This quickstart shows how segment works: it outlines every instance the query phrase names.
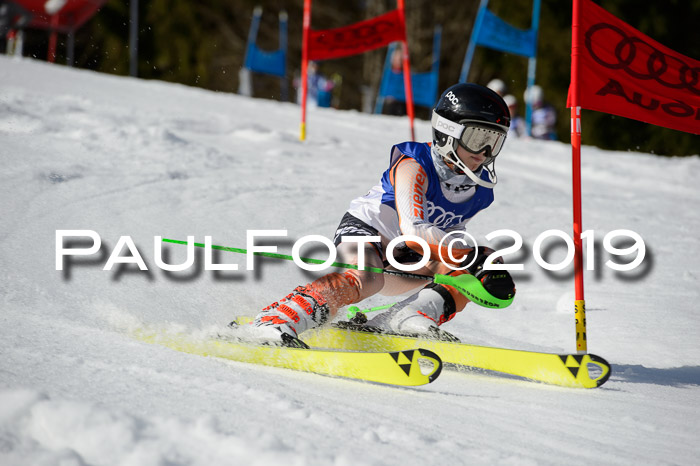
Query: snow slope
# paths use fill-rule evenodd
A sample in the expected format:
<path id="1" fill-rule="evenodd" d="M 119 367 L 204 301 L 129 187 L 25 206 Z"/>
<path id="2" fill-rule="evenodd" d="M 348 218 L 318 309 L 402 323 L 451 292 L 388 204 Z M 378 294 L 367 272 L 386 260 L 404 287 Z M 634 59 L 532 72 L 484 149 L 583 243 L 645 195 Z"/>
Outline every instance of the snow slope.
<path id="1" fill-rule="evenodd" d="M 662 158 L 640 153 L 616 153 L 583 147 L 584 228 L 596 231 L 595 270 L 586 272 L 589 350 L 613 363 L 614 375 L 600 390 L 573 390 L 474 372 L 445 371 L 435 383 L 413 390 L 191 356 L 132 340 L 124 330 L 145 324 L 191 331 L 224 325 L 237 315 L 249 315 L 314 277 L 287 261 L 259 260 L 254 271 L 245 271 L 245 257 L 229 253 L 215 255 L 217 261 L 240 264 L 237 272 L 207 272 L 199 250 L 195 266 L 185 272 L 163 272 L 154 261 L 154 235 L 177 239 L 213 237 L 214 244 L 245 248 L 246 229 L 288 229 L 288 237 L 269 240 L 287 254 L 295 240 L 310 233 L 331 237 L 349 201 L 375 184 L 386 167 L 390 146 L 408 137 L 406 120 L 319 108 L 310 111 L 307 143 L 298 142 L 298 106 L 154 82 L 109 76 L 31 61 L 0 58 L 0 268 L 0 464 L 432 464 L 698 464 L 700 424 L 700 286 L 699 201 L 700 157 Z M 555 352 L 574 352 L 572 268 L 547 273 L 534 262 L 532 250 L 536 237 L 550 228 L 571 232 L 570 147 L 562 143 L 510 140 L 497 162 L 499 181 L 494 205 L 471 223 L 469 231 L 481 241 L 489 232 L 507 227 L 524 237 L 523 252 L 508 258 L 526 266 L 515 275 L 519 294 L 510 309 L 496 311 L 470 306 L 445 328 L 470 343 Z M 612 257 L 601 248 L 604 235 L 616 229 L 630 229 L 643 236 L 648 254 L 634 272 L 615 272 L 603 264 Z M 56 270 L 56 230 L 96 230 L 104 245 L 97 256 L 68 259 L 64 271 Z M 131 265 L 102 270 L 121 235 L 132 237 L 149 270 Z M 163 247 L 169 263 L 184 262 L 186 247 L 173 245 Z M 551 247 L 550 263 L 564 259 L 564 248 Z M 429 138 L 429 124 L 417 122 L 418 139 Z M 375 296 L 369 304 L 387 302 Z"/>

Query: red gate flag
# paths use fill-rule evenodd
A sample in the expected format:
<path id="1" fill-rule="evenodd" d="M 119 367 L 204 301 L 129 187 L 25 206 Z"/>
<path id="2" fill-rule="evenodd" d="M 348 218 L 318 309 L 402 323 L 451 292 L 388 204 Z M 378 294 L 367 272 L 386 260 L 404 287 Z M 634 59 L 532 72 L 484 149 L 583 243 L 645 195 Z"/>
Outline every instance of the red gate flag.
<path id="1" fill-rule="evenodd" d="M 381 47 L 386 46 L 395 41 L 405 41 L 405 27 L 402 15 L 398 9 L 379 16 L 343 27 L 323 30 L 309 30 L 308 60 L 321 60 L 339 58 L 358 54 Z"/>
<path id="2" fill-rule="evenodd" d="M 627 24 L 589 0 L 581 0 L 578 23 L 572 26 L 578 27 L 578 70 L 572 74 L 567 107 L 579 106 L 588 109 L 608 113 L 694 134 L 700 134 L 700 61 L 682 55 L 660 44 Z M 575 97 L 572 92 L 579 92 Z"/>
<path id="3" fill-rule="evenodd" d="M 415 140 L 412 88 L 408 48 L 405 29 L 404 0 L 397 0 L 397 9 L 376 17 L 340 28 L 311 31 L 311 6 L 312 0 L 304 0 L 302 47 L 301 80 L 302 82 L 300 140 L 304 141 L 306 137 L 306 110 L 308 86 L 308 75 L 307 66 L 309 61 L 313 61 L 346 57 L 388 45 L 392 42 L 400 41 L 402 46 L 403 61 L 404 86 L 406 90 L 406 106 L 410 124 L 411 140 Z"/>

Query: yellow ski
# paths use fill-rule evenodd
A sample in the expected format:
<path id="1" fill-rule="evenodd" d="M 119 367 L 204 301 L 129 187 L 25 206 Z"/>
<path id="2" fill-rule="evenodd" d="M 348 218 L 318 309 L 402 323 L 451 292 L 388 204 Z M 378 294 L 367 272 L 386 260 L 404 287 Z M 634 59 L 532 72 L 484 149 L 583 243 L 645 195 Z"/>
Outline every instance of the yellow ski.
<path id="1" fill-rule="evenodd" d="M 416 338 L 383 333 L 367 332 L 331 327 L 307 331 L 302 336 L 304 341 L 313 346 L 335 348 L 347 350 L 386 351 L 398 351 L 419 346 L 437 353 L 445 363 L 477 368 L 504 373 L 550 384 L 578 388 L 595 388 L 606 382 L 611 373 L 611 367 L 603 358 L 590 354 L 556 354 L 489 347 L 435 340 Z"/>
<path id="2" fill-rule="evenodd" d="M 228 341 L 211 337 L 200 338 L 187 334 L 164 333 L 142 329 L 134 333 L 134 338 L 148 343 L 161 345 L 182 352 L 203 356 L 222 358 L 236 361 L 270 366 L 379 383 L 406 386 L 418 386 L 433 382 L 439 375 L 442 369 L 441 359 L 433 352 L 420 348 L 405 348 L 401 350 L 372 352 L 364 351 L 307 349 L 257 345 Z"/>
<path id="3" fill-rule="evenodd" d="M 440 355 L 441 359 L 445 363 L 482 369 L 521 377 L 540 382 L 572 388 L 596 388 L 606 382 L 611 374 L 611 365 L 601 357 L 591 354 L 556 354 L 490 347 L 396 335 L 392 334 L 339 328 L 334 326 L 310 330 L 301 335 L 304 342 L 315 347 L 368 351 L 399 351 L 419 347 L 430 350 Z M 236 320 L 240 324 L 250 322 L 251 318 L 241 317 Z"/>

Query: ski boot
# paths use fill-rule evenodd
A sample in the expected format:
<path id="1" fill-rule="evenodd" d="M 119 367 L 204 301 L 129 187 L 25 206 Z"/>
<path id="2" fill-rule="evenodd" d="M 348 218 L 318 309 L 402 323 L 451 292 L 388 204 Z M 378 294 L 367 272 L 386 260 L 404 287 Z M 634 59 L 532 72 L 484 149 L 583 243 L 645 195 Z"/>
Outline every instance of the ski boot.
<path id="1" fill-rule="evenodd" d="M 330 313 L 329 307 L 324 299 L 319 293 L 315 292 L 311 285 L 298 287 L 291 293 L 284 298 L 266 307 L 258 314 L 250 325 L 239 326 L 233 322 L 228 326 L 240 329 L 240 337 L 258 344 L 268 344 L 291 347 L 309 347 L 299 339 L 298 335 L 307 330 L 322 325 L 329 319 Z"/>
<path id="2" fill-rule="evenodd" d="M 358 330 L 363 326 L 367 330 L 383 333 L 389 333 L 415 337 L 457 342 L 458 338 L 446 331 L 439 329 L 441 324 L 453 318 L 456 313 L 455 301 L 451 294 L 444 286 L 432 283 L 428 285 L 417 293 L 393 305 L 385 312 L 370 319 L 362 312 L 357 312 L 346 327 Z"/>

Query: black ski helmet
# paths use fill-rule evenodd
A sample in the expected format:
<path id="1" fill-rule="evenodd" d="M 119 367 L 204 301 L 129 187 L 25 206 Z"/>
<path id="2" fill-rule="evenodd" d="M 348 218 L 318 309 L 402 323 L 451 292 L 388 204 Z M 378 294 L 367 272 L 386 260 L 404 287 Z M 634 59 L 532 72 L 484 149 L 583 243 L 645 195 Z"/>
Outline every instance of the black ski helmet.
<path id="1" fill-rule="evenodd" d="M 496 183 L 495 171 L 488 169 L 501 149 L 510 125 L 510 113 L 507 105 L 497 93 L 486 87 L 472 83 L 460 83 L 452 86 L 443 92 L 434 108 L 431 121 L 434 147 L 452 169 L 459 172 L 463 172 L 480 185 L 491 187 Z M 486 150 L 486 159 L 482 167 L 486 167 L 494 180 L 493 183 L 486 182 L 475 175 L 461 162 L 456 153 L 458 144 L 474 154 Z"/>

